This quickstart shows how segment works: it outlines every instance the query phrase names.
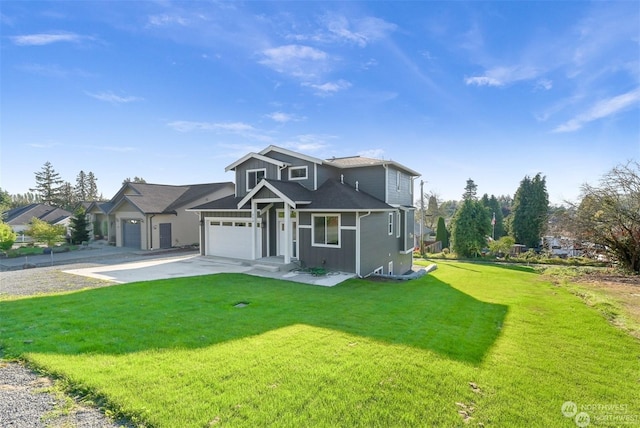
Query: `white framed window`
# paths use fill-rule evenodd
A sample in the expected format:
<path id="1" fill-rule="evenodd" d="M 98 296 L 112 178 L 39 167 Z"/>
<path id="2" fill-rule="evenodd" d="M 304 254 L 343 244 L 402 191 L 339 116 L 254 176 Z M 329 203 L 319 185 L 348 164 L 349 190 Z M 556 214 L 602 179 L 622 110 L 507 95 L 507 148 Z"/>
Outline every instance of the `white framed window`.
<path id="1" fill-rule="evenodd" d="M 397 211 L 396 216 L 397 214 L 396 231 L 396 237 L 399 238 L 400 238 L 401 234 L 401 224 L 400 211 Z"/>
<path id="2" fill-rule="evenodd" d="M 266 177 L 266 168 L 262 168 L 260 169 L 250 169 L 246 171 L 246 190 L 249 191 L 255 187 L 262 179 Z"/>
<path id="3" fill-rule="evenodd" d="M 394 274 L 393 271 L 394 268 L 393 261 L 390 261 L 388 264 L 388 273 L 389 275 L 393 275 Z"/>
<path id="4" fill-rule="evenodd" d="M 392 213 L 388 213 L 388 235 L 393 235 L 394 227 L 394 213 L 390 212 Z"/>
<path id="5" fill-rule="evenodd" d="M 289 180 L 303 180 L 308 178 L 308 170 L 307 166 L 299 166 L 295 167 L 289 167 L 288 170 Z"/>
<path id="6" fill-rule="evenodd" d="M 312 245 L 319 247 L 340 247 L 340 227 L 341 219 L 339 214 L 312 214 Z"/>
<path id="7" fill-rule="evenodd" d="M 398 193 L 401 189 L 401 173 L 402 172 L 398 171 L 396 173 L 396 186 Z"/>

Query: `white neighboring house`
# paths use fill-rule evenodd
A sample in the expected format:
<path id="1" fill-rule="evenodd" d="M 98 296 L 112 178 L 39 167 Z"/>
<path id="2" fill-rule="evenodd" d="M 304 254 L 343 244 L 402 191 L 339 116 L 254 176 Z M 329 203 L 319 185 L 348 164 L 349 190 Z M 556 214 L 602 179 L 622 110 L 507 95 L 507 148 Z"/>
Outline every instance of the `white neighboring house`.
<path id="1" fill-rule="evenodd" d="M 40 204 L 34 203 L 29 205 L 12 209 L 3 213 L 3 218 L 5 222 L 11 226 L 14 232 L 20 236 L 18 240 L 24 243 L 26 239 L 23 233 L 29 226 L 30 222 L 34 217 L 53 225 L 62 225 L 68 230 L 71 218 L 73 217 L 73 213 L 63 209 L 44 204 Z"/>

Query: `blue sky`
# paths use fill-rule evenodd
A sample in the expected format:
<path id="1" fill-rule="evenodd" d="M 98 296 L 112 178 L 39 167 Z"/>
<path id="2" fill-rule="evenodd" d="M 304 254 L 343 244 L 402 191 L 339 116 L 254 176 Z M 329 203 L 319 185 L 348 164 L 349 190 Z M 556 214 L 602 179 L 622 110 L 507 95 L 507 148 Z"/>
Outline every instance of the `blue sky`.
<path id="1" fill-rule="evenodd" d="M 273 144 L 321 158 L 359 154 L 397 161 L 421 173 L 426 192 L 434 192 L 444 199 L 460 199 L 469 177 L 478 185 L 478 194 L 513 195 L 524 175 L 545 174 L 551 202 L 577 199 L 581 183 L 597 183 L 600 176 L 616 165 L 640 157 L 640 6 L 636 1 L 612 2 L 183 2 L 162 1 L 96 2 L 1 2 L 1 187 L 11 193 L 22 193 L 34 186 L 34 175 L 47 160 L 72 185 L 79 170 L 95 172 L 102 195 L 112 197 L 126 177 L 140 176 L 153 183 L 184 184 L 234 180 L 223 168 L 248 152 Z"/>

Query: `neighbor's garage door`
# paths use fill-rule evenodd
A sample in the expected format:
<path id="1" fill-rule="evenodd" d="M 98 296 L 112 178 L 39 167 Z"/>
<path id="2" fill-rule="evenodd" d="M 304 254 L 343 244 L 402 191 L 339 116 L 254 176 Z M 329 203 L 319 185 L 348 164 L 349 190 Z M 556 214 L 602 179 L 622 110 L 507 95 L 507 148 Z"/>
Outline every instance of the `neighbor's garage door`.
<path id="1" fill-rule="evenodd" d="M 245 221 L 224 221 L 212 219 L 207 219 L 207 250 L 206 255 L 246 259 L 252 259 L 251 243 L 252 223 Z M 261 233 L 257 232 L 256 247 L 257 248 L 256 257 L 261 257 L 261 238 Z"/>
<path id="2" fill-rule="evenodd" d="M 141 222 L 138 220 L 122 220 L 122 227 L 123 247 L 127 247 L 141 249 Z"/>

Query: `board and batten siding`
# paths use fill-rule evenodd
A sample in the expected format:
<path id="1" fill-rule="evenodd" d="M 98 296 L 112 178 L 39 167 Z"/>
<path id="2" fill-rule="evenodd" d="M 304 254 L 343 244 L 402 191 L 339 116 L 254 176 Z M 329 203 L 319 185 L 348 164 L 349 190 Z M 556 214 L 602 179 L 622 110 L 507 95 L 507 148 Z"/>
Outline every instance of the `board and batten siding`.
<path id="1" fill-rule="evenodd" d="M 360 221 L 360 239 L 362 244 L 360 248 L 360 276 L 366 276 L 372 273 L 381 266 L 384 274 L 388 274 L 388 268 L 389 262 L 393 262 L 394 274 L 401 274 L 406 272 L 412 268 L 412 254 L 402 254 L 399 250 L 399 242 L 402 242 L 402 238 L 398 239 L 394 229 L 394 234 L 388 235 L 388 226 L 389 212 L 376 212 L 365 216 L 361 214 Z M 397 216 L 394 212 L 394 220 Z"/>
<path id="2" fill-rule="evenodd" d="M 251 158 L 236 167 L 236 196 L 241 197 L 245 196 L 248 193 L 246 189 L 246 174 L 248 170 L 265 169 L 266 173 L 265 177 L 269 179 L 278 179 L 278 166 L 268 162 L 253 158 Z"/>
<path id="3" fill-rule="evenodd" d="M 386 202 L 392 205 L 398 205 L 413 206 L 412 177 L 404 172 L 390 166 L 387 169 L 387 177 L 386 184 L 388 200 Z"/>
<path id="4" fill-rule="evenodd" d="M 306 188 L 310 190 L 315 190 L 314 185 L 315 170 L 316 164 L 299 158 L 275 151 L 272 151 L 267 154 L 268 157 L 290 164 L 290 166 L 281 170 L 281 181 L 293 181 L 299 183 Z M 289 172 L 290 168 L 295 168 L 298 167 L 306 167 L 307 171 L 307 179 L 299 179 L 289 180 Z"/>
<path id="5" fill-rule="evenodd" d="M 340 214 L 340 248 L 324 247 L 317 247 L 312 245 L 312 226 L 311 219 L 312 217 L 310 212 L 299 212 L 299 260 L 307 267 L 325 267 L 330 270 L 349 272 L 356 272 L 355 250 L 356 246 L 355 213 L 350 212 L 346 213 L 330 213 L 333 214 Z"/>
<path id="6" fill-rule="evenodd" d="M 341 171 L 344 177 L 344 182 L 349 185 L 355 188 L 357 181 L 358 183 L 358 189 L 382 201 L 385 201 L 385 169 L 381 166 L 374 166 L 372 167 L 362 167 L 347 169 Z"/>

